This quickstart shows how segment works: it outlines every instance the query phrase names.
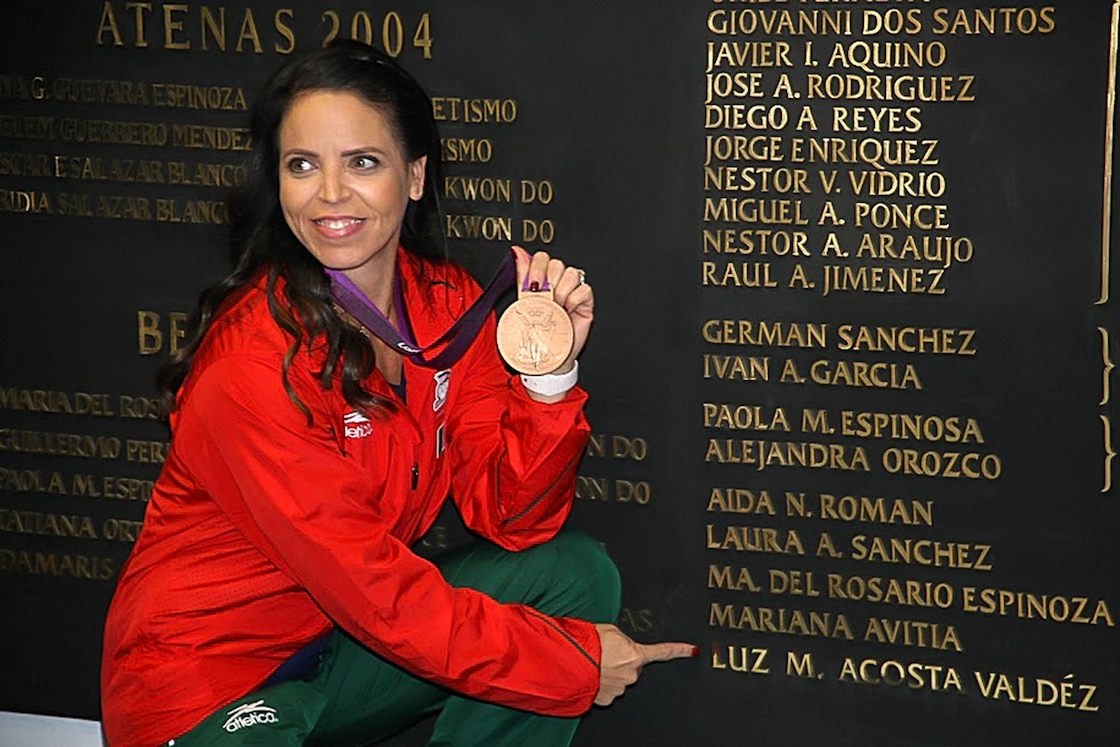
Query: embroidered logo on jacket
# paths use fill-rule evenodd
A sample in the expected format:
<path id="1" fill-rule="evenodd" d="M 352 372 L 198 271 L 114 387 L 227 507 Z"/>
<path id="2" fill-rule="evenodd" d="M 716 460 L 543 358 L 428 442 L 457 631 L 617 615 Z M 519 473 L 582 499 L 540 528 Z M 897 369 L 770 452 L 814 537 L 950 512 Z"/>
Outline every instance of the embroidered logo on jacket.
<path id="1" fill-rule="evenodd" d="M 445 369 L 434 373 L 435 391 L 433 405 L 433 411 L 438 412 L 446 403 L 449 390 L 449 385 L 451 373 L 451 369 Z"/>
<path id="2" fill-rule="evenodd" d="M 264 705 L 264 699 L 258 701 L 242 705 L 228 712 L 228 718 L 223 727 L 226 731 L 232 733 L 244 728 L 266 723 L 279 723 L 276 709 Z"/>
<path id="3" fill-rule="evenodd" d="M 355 411 L 344 416 L 344 433 L 346 438 L 364 438 L 370 436 L 373 430 L 372 424 L 369 418 L 360 413 Z"/>

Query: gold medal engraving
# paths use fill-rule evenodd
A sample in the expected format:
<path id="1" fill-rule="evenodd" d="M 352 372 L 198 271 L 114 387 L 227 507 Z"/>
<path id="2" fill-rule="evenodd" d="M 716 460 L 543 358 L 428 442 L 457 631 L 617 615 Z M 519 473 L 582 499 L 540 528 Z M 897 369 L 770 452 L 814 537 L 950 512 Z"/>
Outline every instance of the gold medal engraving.
<path id="1" fill-rule="evenodd" d="M 513 369 L 526 375 L 540 375 L 552 373 L 566 360 L 572 349 L 574 334 L 570 319 L 566 311 L 552 299 L 552 289 L 541 291 L 520 291 L 518 300 L 505 311 L 498 322 L 497 333 L 497 342 L 500 354 Z"/>

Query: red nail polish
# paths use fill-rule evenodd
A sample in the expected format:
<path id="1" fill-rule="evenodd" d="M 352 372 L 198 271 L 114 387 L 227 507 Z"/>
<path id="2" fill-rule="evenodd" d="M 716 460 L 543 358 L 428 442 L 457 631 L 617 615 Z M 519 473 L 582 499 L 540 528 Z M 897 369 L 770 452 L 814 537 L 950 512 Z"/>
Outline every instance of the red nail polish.
<path id="1" fill-rule="evenodd" d="M 693 645 L 691 653 L 691 656 L 695 657 L 699 655 L 700 651 L 699 647 Z"/>
<path id="2" fill-rule="evenodd" d="M 530 291 L 536 292 L 540 290 L 540 283 L 536 281 L 532 281 L 530 284 Z"/>

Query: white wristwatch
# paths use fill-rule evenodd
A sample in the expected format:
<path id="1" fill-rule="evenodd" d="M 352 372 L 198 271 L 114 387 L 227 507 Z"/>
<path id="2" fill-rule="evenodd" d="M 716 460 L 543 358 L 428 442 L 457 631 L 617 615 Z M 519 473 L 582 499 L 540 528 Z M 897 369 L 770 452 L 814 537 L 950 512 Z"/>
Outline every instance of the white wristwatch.
<path id="1" fill-rule="evenodd" d="M 578 378 L 578 361 L 574 361 L 572 368 L 569 372 L 562 374 L 528 375 L 522 374 L 521 379 L 524 386 L 528 391 L 545 396 L 557 395 L 565 393 L 576 385 Z"/>

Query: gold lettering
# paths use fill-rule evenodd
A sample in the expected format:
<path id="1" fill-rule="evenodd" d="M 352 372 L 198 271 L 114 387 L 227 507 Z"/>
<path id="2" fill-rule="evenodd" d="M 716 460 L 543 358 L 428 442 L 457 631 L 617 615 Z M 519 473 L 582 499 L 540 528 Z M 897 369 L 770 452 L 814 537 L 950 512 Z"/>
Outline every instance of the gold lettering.
<path id="1" fill-rule="evenodd" d="M 274 43 L 274 51 L 280 54 L 290 54 L 295 50 L 296 42 L 295 36 L 292 30 L 284 21 L 284 19 L 291 20 L 293 16 L 293 10 L 289 8 L 282 8 L 277 10 L 274 16 L 274 26 L 277 31 L 287 42 L 287 46 L 281 46 L 280 42 Z"/>
<path id="2" fill-rule="evenodd" d="M 773 516 L 776 512 L 771 498 L 767 491 L 763 490 L 758 493 L 748 490 L 733 488 L 712 488 L 707 507 L 707 512 L 713 512 L 747 514 L 765 514 Z"/>
<path id="3" fill-rule="evenodd" d="M 1056 7 L 1046 6 L 1038 9 L 1029 7 L 1019 8 L 1004 7 L 1000 8 L 961 8 L 954 11 L 946 8 L 933 9 L 931 30 L 934 34 L 971 35 L 1049 34 L 1056 28 L 1054 17 Z"/>
<path id="4" fill-rule="evenodd" d="M 640 609 L 622 608 L 616 621 L 619 628 L 632 635 L 639 635 L 648 633 L 654 629 L 655 625 L 654 613 L 648 609 Z"/>
<path id="5" fill-rule="evenodd" d="M 766 431 L 770 430 L 791 431 L 784 409 L 779 407 L 768 412 L 760 405 L 740 405 L 708 403 L 703 403 L 703 423 L 705 428 L 736 430 L 751 430 Z"/>
<path id="6" fill-rule="evenodd" d="M 164 23 L 164 48 L 170 50 L 190 50 L 190 41 L 175 41 L 173 38 L 174 31 L 183 31 L 183 22 L 180 20 L 173 20 L 173 13 L 184 13 L 189 10 L 189 6 L 185 4 L 173 4 L 169 3 L 163 5 Z"/>
<path id="7" fill-rule="evenodd" d="M 822 348 L 827 346 L 828 325 L 816 323 L 797 323 L 726 319 L 709 319 L 701 326 L 701 335 L 705 342 L 716 344 L 808 348 Z"/>
<path id="8" fill-rule="evenodd" d="M 0 573 L 17 573 L 29 575 L 87 579 L 97 581 L 110 581 L 115 575 L 116 571 L 113 559 L 69 554 L 36 552 L 0 548 Z"/>
<path id="9" fill-rule="evenodd" d="M 932 442 L 981 444 L 985 442 L 978 421 L 974 418 L 955 415 L 946 416 L 915 415 L 900 413 L 884 413 L 843 410 L 840 414 L 840 431 L 842 435 L 863 438 L 902 440 L 923 440 Z"/>
<path id="10" fill-rule="evenodd" d="M 136 38 L 135 46 L 139 48 L 146 48 L 148 44 L 145 33 L 145 28 L 144 11 L 152 12 L 152 4 L 147 2 L 129 2 L 125 4 L 126 10 L 130 9 L 135 11 Z"/>
<path id="11" fill-rule="evenodd" d="M 162 351 L 165 337 L 162 328 L 162 319 L 159 313 L 141 309 L 137 312 L 138 326 L 138 350 L 140 355 L 153 355 Z M 177 352 L 181 340 L 185 339 L 188 315 L 182 312 L 171 312 L 168 316 L 168 327 L 169 353 Z"/>
<path id="12" fill-rule="evenodd" d="M 169 445 L 165 442 L 146 441 L 129 439 L 126 442 L 126 457 L 128 461 L 155 464 L 162 464 L 165 460 Z"/>
<path id="13" fill-rule="evenodd" d="M 837 326 L 837 349 L 844 351 L 895 352 L 918 354 L 973 356 L 978 352 L 975 346 L 976 329 L 900 327 L 874 327 L 843 324 Z"/>
<path id="14" fill-rule="evenodd" d="M 215 18 L 211 9 L 208 5 L 202 5 L 201 10 L 201 47 L 203 51 L 209 51 L 208 34 L 212 37 L 218 48 L 223 53 L 226 49 L 226 10 L 224 6 L 218 6 L 218 18 Z"/>
<path id="15" fill-rule="evenodd" d="M 716 588 L 737 591 L 748 591 L 754 593 L 762 592 L 762 588 L 755 582 L 747 568 L 741 567 L 733 574 L 731 566 L 709 565 L 708 580 L 708 588 Z"/>
<path id="16" fill-rule="evenodd" d="M 236 52 L 243 52 L 243 43 L 247 40 L 252 41 L 254 51 L 259 54 L 263 52 L 254 17 L 251 8 L 246 8 L 241 29 L 237 41 Z"/>
<path id="17" fill-rule="evenodd" d="M 797 609 L 742 606 L 711 602 L 709 616 L 709 627 L 718 627 L 739 630 L 747 630 L 758 633 L 772 633 L 813 637 L 825 637 L 841 640 L 854 640 L 850 625 L 844 614 L 828 612 L 812 611 L 807 612 Z"/>
<path id="18" fill-rule="evenodd" d="M 794 676 L 818 679 L 824 676 L 818 672 L 813 659 L 812 654 L 807 652 L 800 654 L 791 651 L 787 653 L 786 668 L 785 672 L 787 676 Z"/>
<path id="19" fill-rule="evenodd" d="M 912 500 L 908 502 L 903 499 L 844 495 L 839 498 L 828 493 L 822 493 L 818 495 L 819 515 L 820 519 L 853 522 L 933 526 L 933 500 Z"/>
<path id="20" fill-rule="evenodd" d="M 828 598 L 892 605 L 946 609 L 952 608 L 956 597 L 955 587 L 945 582 L 918 581 L 911 579 L 897 579 L 892 577 L 848 575 L 829 573 L 827 577 Z"/>
<path id="21" fill-rule="evenodd" d="M 73 538 L 98 539 L 92 520 L 89 516 L 46 513 L 30 511 L 22 511 L 0 508 L 0 532 Z"/>
<path id="22" fill-rule="evenodd" d="M 728 526 L 721 532 L 714 524 L 707 524 L 707 549 L 724 550 L 732 550 L 740 552 L 749 552 L 804 555 L 805 551 L 801 540 L 796 530 L 776 529 L 768 527 L 744 526 Z"/>
<path id="23" fill-rule="evenodd" d="M 965 543 L 908 538 L 888 538 L 859 534 L 852 537 L 850 541 L 852 559 L 857 561 L 955 568 L 991 571 L 992 567 L 987 558 L 991 547 L 985 544 Z"/>
<path id="24" fill-rule="evenodd" d="M 120 47 L 124 45 L 115 16 L 111 0 L 105 0 L 101 17 L 97 33 L 97 46 L 103 46 L 106 32 L 111 33 L 113 41 L 113 46 Z"/>
<path id="25" fill-rule="evenodd" d="M 982 588 L 967 586 L 962 588 L 962 609 L 966 612 L 1024 619 L 1038 619 L 1061 623 L 1101 625 L 1112 628 L 1115 624 L 1109 606 L 1105 600 L 1085 597 L 1043 594 L 992 588 Z"/>
<path id="26" fill-rule="evenodd" d="M 904 620 L 897 620 L 886 618 L 872 618 L 868 621 L 863 640 L 884 644 L 945 650 L 963 651 L 954 626 L 922 621 Z"/>
<path id="27" fill-rule="evenodd" d="M 852 447 L 844 444 L 784 441 L 771 441 L 744 439 L 712 439 L 708 441 L 705 462 L 747 465 L 759 471 L 774 467 L 803 467 L 849 471 L 870 472 L 870 465 L 864 447 Z"/>
<path id="28" fill-rule="evenodd" d="M 959 675 L 953 667 L 915 662 L 909 663 L 890 660 L 864 659 L 858 662 L 846 656 L 838 680 L 863 685 L 882 685 L 892 687 L 906 687 L 912 689 L 928 689 L 934 691 L 952 690 L 958 693 L 964 693 Z"/>
<path id="29" fill-rule="evenodd" d="M 121 452 L 121 439 L 111 436 L 97 436 L 78 434 L 32 431 L 7 428 L 0 428 L 0 452 L 6 452 L 99 459 L 118 459 Z"/>

